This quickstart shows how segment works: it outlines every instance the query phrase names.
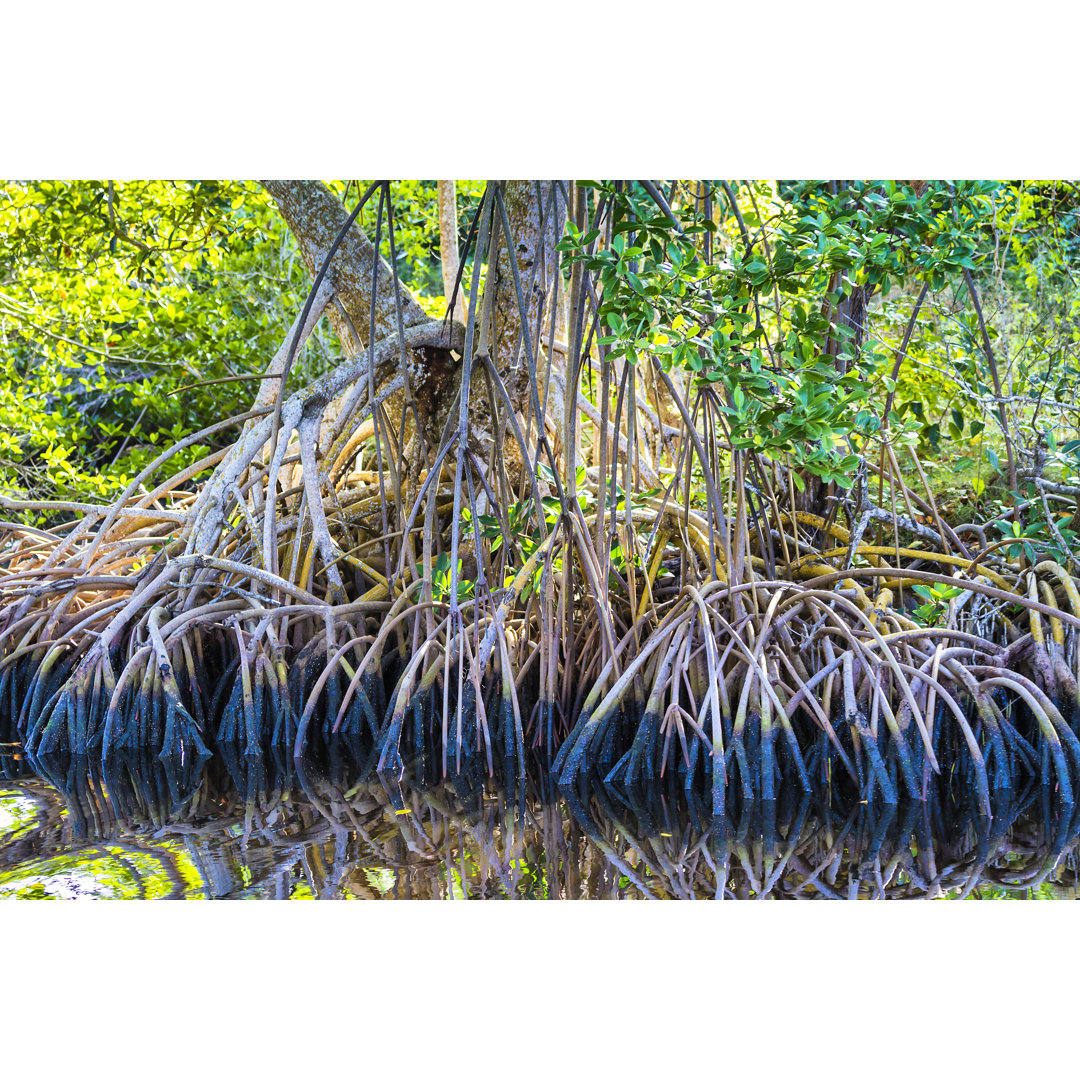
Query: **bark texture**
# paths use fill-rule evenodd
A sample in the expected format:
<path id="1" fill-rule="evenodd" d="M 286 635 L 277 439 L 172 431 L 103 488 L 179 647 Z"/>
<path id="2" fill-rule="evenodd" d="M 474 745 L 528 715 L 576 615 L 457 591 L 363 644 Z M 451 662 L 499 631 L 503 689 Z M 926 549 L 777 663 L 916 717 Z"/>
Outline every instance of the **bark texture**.
<path id="1" fill-rule="evenodd" d="M 529 366 L 524 349 L 521 313 L 510 260 L 516 261 L 528 322 L 530 342 L 535 353 L 538 339 L 546 355 L 557 307 L 553 307 L 558 260 L 555 248 L 565 229 L 567 202 L 554 181 L 508 181 L 505 186 L 504 198 L 511 235 L 500 229 L 499 244 L 489 283 L 495 287 L 492 360 L 505 379 L 510 398 L 519 412 L 527 409 Z M 537 375 L 542 385 L 547 371 L 537 370 Z"/>
<path id="2" fill-rule="evenodd" d="M 376 341 L 396 331 L 394 282 L 390 268 L 376 254 L 374 246 L 355 222 L 337 251 L 328 273 L 340 302 L 362 342 L 366 345 L 370 329 L 373 277 L 378 277 L 374 308 Z M 323 182 L 307 180 L 261 181 L 275 202 L 298 243 L 302 257 L 310 273 L 316 274 L 348 216 L 345 206 Z M 404 328 L 428 321 L 428 317 L 408 290 L 399 283 Z M 347 354 L 354 353 L 356 344 L 338 309 L 331 308 L 328 316 Z"/>
<path id="3" fill-rule="evenodd" d="M 327 313 L 346 354 L 355 354 L 358 343 L 367 346 L 374 317 L 374 342 L 391 341 L 397 334 L 397 298 L 400 298 L 402 330 L 433 322 L 402 282 L 395 283 L 392 272 L 358 224 L 352 224 L 329 266 L 327 279 L 331 282 L 337 303 L 327 306 Z M 322 182 L 307 180 L 263 181 L 295 238 L 311 275 L 316 275 L 348 217 L 346 206 Z M 458 365 L 447 350 L 426 347 L 410 351 L 403 362 L 421 430 L 428 447 L 437 446 L 458 376 Z M 399 391 L 387 404 L 395 425 L 417 417 L 406 409 L 407 395 Z M 417 432 L 407 429 L 410 440 Z"/>
<path id="4" fill-rule="evenodd" d="M 486 288 L 494 291 L 490 308 L 485 304 L 482 310 L 491 312 L 489 347 L 492 362 L 506 386 L 507 394 L 531 448 L 541 426 L 551 435 L 556 435 L 561 424 L 565 386 L 565 358 L 562 352 L 549 351 L 553 323 L 558 337 L 562 304 L 556 284 L 559 262 L 555 247 L 565 232 L 566 200 L 556 181 L 505 181 L 503 194 L 509 237 L 499 215 L 498 242 L 489 264 Z M 515 438 L 503 442 L 503 458 L 511 484 L 519 484 L 525 465 Z M 486 455 L 495 426 L 488 420 L 476 429 Z M 532 389 L 533 378 L 543 418 L 536 417 Z M 487 414 L 487 402 L 477 402 L 478 408 Z"/>

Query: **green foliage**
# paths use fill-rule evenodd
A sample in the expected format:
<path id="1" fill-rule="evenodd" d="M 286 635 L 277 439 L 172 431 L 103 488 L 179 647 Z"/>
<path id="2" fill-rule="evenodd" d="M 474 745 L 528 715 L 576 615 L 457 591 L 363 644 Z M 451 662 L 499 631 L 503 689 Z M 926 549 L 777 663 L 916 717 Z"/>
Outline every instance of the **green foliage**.
<path id="1" fill-rule="evenodd" d="M 244 411 L 255 391 L 251 381 L 198 384 L 262 371 L 310 284 L 306 270 L 295 254 L 289 235 L 262 190 L 253 184 L 208 182 L 47 182 L 6 184 L 0 194 L 0 487 L 33 496 L 108 499 L 166 446 L 229 415 Z M 299 375 L 322 369 L 337 353 L 336 341 L 324 330 L 307 350 Z M 195 461 L 213 447 L 198 444 L 179 457 L 179 466 Z"/>
<path id="2" fill-rule="evenodd" d="M 1080 374 L 1073 361 L 1080 331 L 1080 296 L 1069 268 L 1080 249 L 1080 200 L 1071 184 L 881 181 L 714 184 L 673 182 L 666 190 L 679 225 L 637 183 L 593 183 L 593 222 L 585 228 L 570 227 L 560 249 L 598 275 L 601 288 L 601 346 L 609 358 L 655 355 L 667 369 L 682 369 L 721 396 L 732 446 L 786 456 L 809 472 L 846 487 L 858 453 L 865 453 L 879 433 L 884 398 L 894 391 L 893 440 L 910 436 L 922 457 L 943 455 L 948 444 L 1002 443 L 980 322 L 965 284 L 967 273 L 986 292 L 986 329 L 1011 393 L 1022 401 L 1068 404 L 1074 399 Z M 892 373 L 909 323 L 912 333 L 895 382 Z M 912 324 L 916 296 L 925 282 L 930 294 Z"/>
<path id="3" fill-rule="evenodd" d="M 596 274 L 602 289 L 601 319 L 608 359 L 622 356 L 633 363 L 645 351 L 658 357 L 666 368 L 683 367 L 722 395 L 733 446 L 788 456 L 811 473 L 846 487 L 857 459 L 853 437 L 873 435 L 879 425 L 872 398 L 893 358 L 881 341 L 869 335 L 862 343 L 841 314 L 845 302 L 918 279 L 941 288 L 950 277 L 976 267 L 993 184 L 930 185 L 922 194 L 895 181 L 853 182 L 836 190 L 819 183 L 788 185 L 783 191 L 765 184 L 747 185 L 726 219 L 711 209 L 725 198 L 719 186 L 680 207 L 677 226 L 640 185 L 592 184 L 596 196 L 610 212 L 607 235 L 601 227 L 580 230 L 571 225 L 560 249 Z"/>
<path id="4" fill-rule="evenodd" d="M 915 608 L 912 614 L 914 621 L 923 626 L 932 627 L 938 625 L 947 614 L 949 602 L 963 594 L 963 590 L 957 587 L 935 583 L 931 585 L 914 585 L 911 590 L 926 602 Z"/>
<path id="5" fill-rule="evenodd" d="M 1053 532 L 1045 517 L 1036 516 L 1027 525 L 1015 520 L 999 520 L 992 523 L 1004 540 L 1015 541 L 1004 546 L 1005 556 L 1014 560 L 1023 555 L 1029 563 L 1035 563 L 1045 558 L 1065 565 L 1071 557 L 1071 547 L 1076 538 L 1075 531 L 1059 524 Z"/>
<path id="6" fill-rule="evenodd" d="M 441 552 L 433 565 L 430 581 L 433 601 L 448 602 L 452 594 L 450 555 L 446 552 Z M 475 585 L 474 581 L 466 579 L 462 576 L 462 560 L 458 558 L 457 569 L 457 594 L 459 602 L 473 596 Z M 423 576 L 423 564 L 416 564 L 418 578 Z"/>
<path id="7" fill-rule="evenodd" d="M 1080 290 L 1070 268 L 1080 250 L 1080 202 L 1073 184 L 1022 181 L 995 184 L 967 208 L 975 280 L 982 291 L 988 334 L 1017 413 L 1075 430 L 1074 402 L 1080 374 L 1074 360 L 1080 340 Z M 977 315 L 961 282 L 950 280 L 942 292 L 932 294 L 921 314 L 898 381 L 895 412 L 918 437 L 921 454 L 946 456 L 949 443 L 963 444 L 969 434 L 984 442 L 989 436 L 1000 445 L 999 423 Z M 901 294 L 884 302 L 877 320 L 890 344 L 897 348 L 915 298 Z M 955 422 L 958 413 L 969 422 L 969 429 Z"/>
<path id="8" fill-rule="evenodd" d="M 115 495 L 166 446 L 246 408 L 257 389 L 250 377 L 263 370 L 306 296 L 311 278 L 271 200 L 256 183 L 208 181 L 44 182 L 0 184 L 0 489 L 14 496 L 104 501 Z M 393 185 L 394 243 L 399 272 L 433 315 L 444 313 L 438 245 L 437 182 L 407 181 Z M 294 377 L 299 383 L 321 372 L 341 354 L 339 345 L 324 321 L 298 360 Z M 460 241 L 463 245 L 483 183 L 463 181 L 458 186 Z M 211 442 L 194 446 L 175 459 L 181 468 L 228 442 L 226 431 Z M 366 182 L 331 182 L 337 194 L 353 200 Z M 377 199 L 365 210 L 373 236 Z M 390 259 L 389 228 L 383 228 L 382 251 Z"/>
<path id="9" fill-rule="evenodd" d="M 1017 411 L 1040 421 L 1033 434 L 1063 443 L 1077 434 L 1075 402 L 1080 380 L 1080 292 L 1071 269 L 1080 250 L 1080 196 L 1070 183 L 884 182 L 663 182 L 677 225 L 638 182 L 587 182 L 591 218 L 580 230 L 571 224 L 559 249 L 597 274 L 600 309 L 594 344 L 607 360 L 653 356 L 718 398 L 731 447 L 755 449 L 843 487 L 879 435 L 884 397 L 895 392 L 891 429 L 894 444 L 909 440 L 921 456 L 952 465 L 960 454 L 992 461 L 1003 449 L 980 325 L 963 282 L 969 272 L 983 292 L 987 329 Z M 262 369 L 307 293 L 309 276 L 271 202 L 255 184 L 222 182 L 44 182 L 0 185 L 0 489 L 18 495 L 106 500 L 170 443 L 246 407 L 256 388 L 250 377 Z M 435 180 L 392 184 L 396 269 L 431 315 L 443 314 Z M 465 242 L 484 183 L 458 181 L 458 237 L 467 296 L 473 270 Z M 334 363 L 340 348 L 324 322 L 297 364 L 298 383 Z M 892 370 L 923 282 L 930 285 L 894 384 Z M 1047 464 L 1077 478 L 1075 455 L 1053 451 Z M 184 466 L 228 441 L 226 434 L 184 452 Z M 350 204 L 368 181 L 335 181 L 331 187 Z M 378 198 L 365 207 L 361 223 L 374 239 Z M 865 311 L 857 332 L 848 322 L 857 300 Z M 391 259 L 390 232 L 384 220 L 380 251 Z M 987 483 L 981 474 L 971 482 L 977 499 Z"/>

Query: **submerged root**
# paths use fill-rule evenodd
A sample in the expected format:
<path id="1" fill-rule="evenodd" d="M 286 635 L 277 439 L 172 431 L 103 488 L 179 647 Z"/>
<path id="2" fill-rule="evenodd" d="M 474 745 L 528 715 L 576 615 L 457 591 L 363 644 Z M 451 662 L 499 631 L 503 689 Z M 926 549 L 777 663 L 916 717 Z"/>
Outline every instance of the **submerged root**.
<path id="1" fill-rule="evenodd" d="M 573 784 L 588 768 L 625 787 L 675 771 L 688 788 L 703 779 L 713 790 L 713 813 L 722 813 L 733 793 L 745 800 L 772 800 L 785 777 L 803 791 L 851 783 L 864 795 L 894 805 L 903 798 L 924 800 L 932 786 L 959 772 L 971 781 L 981 812 L 990 815 L 992 800 L 1032 775 L 1053 788 L 1060 803 L 1071 806 L 1080 776 L 1080 741 L 1076 738 L 1076 625 L 1054 616 L 1053 662 L 1039 633 L 1040 610 L 1028 609 L 1031 631 L 1006 646 L 953 627 L 919 627 L 895 611 L 887 614 L 854 590 L 845 595 L 788 582 L 759 581 L 734 588 L 721 582 L 685 590 L 636 656 L 617 673 L 610 662 L 596 681 L 554 763 L 562 784 Z M 606 751 L 610 729 L 629 720 L 634 732 L 630 748 L 613 764 Z M 626 690 L 637 681 L 644 687 L 645 710 L 634 709 Z M 1043 594 L 1048 606 L 1058 607 L 1049 586 Z M 1038 567 L 1062 581 L 1059 568 Z"/>

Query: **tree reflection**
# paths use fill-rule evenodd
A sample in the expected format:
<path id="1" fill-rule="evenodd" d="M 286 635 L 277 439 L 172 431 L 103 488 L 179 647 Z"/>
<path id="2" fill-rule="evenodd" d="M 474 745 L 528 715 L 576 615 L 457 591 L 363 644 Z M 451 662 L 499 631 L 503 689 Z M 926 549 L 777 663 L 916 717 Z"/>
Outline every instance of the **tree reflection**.
<path id="1" fill-rule="evenodd" d="M 365 773 L 363 757 L 344 743 L 318 762 L 282 755 L 246 756 L 239 747 L 222 747 L 214 758 L 164 762 L 148 755 L 115 755 L 103 771 L 98 761 L 64 756 L 34 761 L 34 768 L 0 782 L 0 897 L 481 899 L 618 898 L 908 898 L 1076 895 L 1080 813 L 1063 814 L 1049 792 L 1035 785 L 995 804 L 991 819 L 949 798 L 884 807 L 856 801 L 816 801 L 785 785 L 774 802 L 730 800 L 729 815 L 714 819 L 709 802 L 673 783 L 630 789 L 584 780 L 572 790 L 560 790 L 544 772 L 506 783 L 471 764 L 435 783 L 433 766 L 398 777 Z"/>

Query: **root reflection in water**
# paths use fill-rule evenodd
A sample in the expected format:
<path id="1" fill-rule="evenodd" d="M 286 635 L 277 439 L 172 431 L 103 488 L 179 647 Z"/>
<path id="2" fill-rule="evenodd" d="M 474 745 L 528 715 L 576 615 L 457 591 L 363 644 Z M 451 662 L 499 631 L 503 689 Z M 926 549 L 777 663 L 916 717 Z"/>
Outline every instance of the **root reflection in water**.
<path id="1" fill-rule="evenodd" d="M 343 752 L 313 764 L 284 754 L 250 758 L 239 748 L 225 747 L 219 756 L 178 764 L 147 755 L 116 755 L 104 770 L 98 760 L 61 755 L 7 766 L 0 784 L 0 897 L 285 898 L 352 899 L 813 898 L 1076 897 L 1080 814 L 1061 807 L 1044 785 L 1031 784 L 997 803 L 989 820 L 973 803 L 938 797 L 891 806 L 851 798 L 813 799 L 792 784 L 782 784 L 776 801 L 732 801 L 724 817 L 712 815 L 711 795 L 674 784 L 637 789 L 604 784 L 592 776 L 562 790 L 544 773 L 530 771 L 522 783 L 471 766 L 433 783 L 439 769 L 410 770 L 404 777 L 361 775 L 355 759 Z"/>

